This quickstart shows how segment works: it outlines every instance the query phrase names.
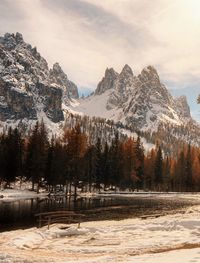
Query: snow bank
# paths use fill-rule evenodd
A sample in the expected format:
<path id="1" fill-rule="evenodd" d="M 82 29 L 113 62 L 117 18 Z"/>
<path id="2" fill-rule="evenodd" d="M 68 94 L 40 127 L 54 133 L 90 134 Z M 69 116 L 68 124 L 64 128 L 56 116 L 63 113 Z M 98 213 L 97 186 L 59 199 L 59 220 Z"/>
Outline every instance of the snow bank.
<path id="1" fill-rule="evenodd" d="M 200 255 L 200 225 L 200 206 L 195 206 L 185 211 L 185 214 L 179 214 L 160 217 L 161 218 L 143 220 L 139 219 L 128 219 L 120 221 L 110 221 L 90 222 L 82 223 L 80 228 L 75 225 L 65 226 L 67 225 L 53 225 L 49 230 L 45 227 L 40 229 L 34 228 L 26 230 L 19 230 L 8 232 L 4 232 L 0 234 L 0 262 L 30 262 L 94 262 L 98 263 L 111 262 L 133 262 L 142 263 L 173 262 L 176 255 L 183 255 L 181 263 L 190 262 L 188 258 L 190 254 L 196 258 Z M 188 253 L 185 248 L 191 248 Z M 12 261 L 6 261 L 7 256 Z"/>
<path id="2" fill-rule="evenodd" d="M 13 189 L 6 189 L 4 190 L 0 190 L 0 196 L 3 196 L 3 198 L 0 198 L 0 201 L 10 201 L 22 199 L 37 198 L 39 198 L 46 197 L 48 193 L 41 193 L 37 194 L 36 192 L 24 189 L 25 190 Z"/>
<path id="3" fill-rule="evenodd" d="M 25 180 L 25 179 L 20 182 L 20 180 L 18 180 L 14 183 L 11 183 L 11 184 L 9 189 L 0 189 L 0 201 L 12 201 L 21 199 L 38 198 L 42 198 L 48 195 L 48 191 L 47 193 L 44 189 L 40 188 L 40 191 L 38 195 L 35 191 L 33 191 L 31 190 L 32 186 L 32 182 L 28 181 Z"/>

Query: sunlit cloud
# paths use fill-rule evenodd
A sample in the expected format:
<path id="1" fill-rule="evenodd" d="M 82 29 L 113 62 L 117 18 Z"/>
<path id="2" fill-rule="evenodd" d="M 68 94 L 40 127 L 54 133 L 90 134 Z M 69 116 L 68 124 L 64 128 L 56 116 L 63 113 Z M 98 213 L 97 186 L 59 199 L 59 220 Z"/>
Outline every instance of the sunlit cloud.
<path id="1" fill-rule="evenodd" d="M 26 41 L 37 47 L 40 52 L 47 60 L 51 67 L 54 62 L 58 61 L 71 79 L 81 87 L 89 89 L 94 89 L 104 73 L 106 67 L 113 67 L 119 72 L 126 62 L 132 67 L 135 74 L 139 73 L 143 67 L 152 64 L 157 68 L 163 82 L 169 84 L 169 88 L 179 88 L 193 86 L 197 86 L 200 81 L 200 51 L 199 47 L 200 43 L 200 0 L 194 0 L 100 0 L 33 0 L 0 0 L 0 33 L 21 31 Z"/>

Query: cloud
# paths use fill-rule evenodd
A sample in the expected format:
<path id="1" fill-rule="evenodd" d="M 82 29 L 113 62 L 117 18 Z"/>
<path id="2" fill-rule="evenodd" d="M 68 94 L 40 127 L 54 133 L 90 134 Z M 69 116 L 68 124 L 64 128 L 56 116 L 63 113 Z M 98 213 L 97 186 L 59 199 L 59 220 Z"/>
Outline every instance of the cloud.
<path id="1" fill-rule="evenodd" d="M 152 64 L 157 67 L 162 80 L 172 88 L 190 87 L 189 85 L 197 86 L 200 81 L 200 51 L 199 47 L 200 43 L 200 15 L 198 7 L 200 8 L 200 1 L 198 0 L 117 0 L 43 0 L 0 0 L 0 33 L 19 31 L 23 33 L 25 41 L 35 45 L 51 66 L 55 61 L 58 61 L 71 79 L 81 87 L 94 89 L 104 73 L 106 67 L 114 67 L 118 72 L 127 62 L 137 74 L 145 66 Z"/>

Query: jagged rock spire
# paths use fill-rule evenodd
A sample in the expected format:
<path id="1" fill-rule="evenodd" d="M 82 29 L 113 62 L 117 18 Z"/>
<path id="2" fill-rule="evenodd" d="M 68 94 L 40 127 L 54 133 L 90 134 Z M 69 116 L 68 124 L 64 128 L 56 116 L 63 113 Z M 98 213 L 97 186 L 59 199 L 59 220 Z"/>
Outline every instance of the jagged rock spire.
<path id="1" fill-rule="evenodd" d="M 95 94 L 97 95 L 101 95 L 103 93 L 107 90 L 112 89 L 114 86 L 115 81 L 116 81 L 118 74 L 113 68 L 107 68 L 105 72 L 105 74 L 103 78 L 99 83 L 96 90 L 95 89 Z"/>

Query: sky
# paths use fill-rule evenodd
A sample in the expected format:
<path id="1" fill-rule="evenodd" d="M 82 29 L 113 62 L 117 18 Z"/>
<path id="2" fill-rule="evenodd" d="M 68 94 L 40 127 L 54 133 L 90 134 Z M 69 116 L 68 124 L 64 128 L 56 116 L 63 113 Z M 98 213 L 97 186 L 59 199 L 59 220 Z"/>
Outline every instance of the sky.
<path id="1" fill-rule="evenodd" d="M 13 33 L 18 32 L 22 33 L 25 41 L 37 47 L 38 51 L 45 57 L 51 67 L 54 62 L 59 62 L 68 77 L 78 85 L 81 93 L 87 93 L 95 89 L 98 83 L 103 76 L 107 67 L 112 67 L 119 72 L 125 64 L 129 64 L 137 76 L 145 66 L 152 65 L 157 69 L 161 79 L 174 95 L 186 94 L 194 117 L 200 119 L 200 105 L 196 105 L 196 97 L 200 92 L 200 0 L 55 0 L 0 0 L 0 34 L 7 32 Z"/>

